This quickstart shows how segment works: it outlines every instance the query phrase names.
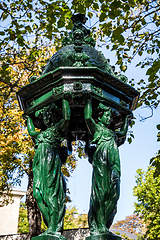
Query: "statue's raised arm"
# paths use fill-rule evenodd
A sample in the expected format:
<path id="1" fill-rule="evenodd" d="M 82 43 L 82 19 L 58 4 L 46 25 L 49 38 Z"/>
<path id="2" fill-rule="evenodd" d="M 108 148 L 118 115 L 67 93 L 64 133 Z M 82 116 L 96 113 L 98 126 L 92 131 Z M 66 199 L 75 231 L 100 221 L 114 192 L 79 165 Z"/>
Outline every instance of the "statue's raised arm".
<path id="1" fill-rule="evenodd" d="M 56 127 L 58 131 L 65 131 L 67 128 L 69 124 L 71 112 L 70 110 L 69 103 L 67 100 L 63 99 L 62 102 L 62 113 L 63 119 L 61 119 L 59 123 L 56 124 Z"/>
<path id="2" fill-rule="evenodd" d="M 128 129 L 129 121 L 129 117 L 131 116 L 126 116 L 124 120 L 121 128 L 120 131 L 117 131 L 116 134 L 119 138 L 120 137 L 126 136 Z"/>
<path id="3" fill-rule="evenodd" d="M 132 115 L 128 115 L 124 118 L 123 123 L 120 130 L 119 131 L 115 131 L 116 141 L 117 145 L 119 146 L 123 144 L 125 143 L 123 142 L 125 142 L 128 129 L 129 123 L 129 119 L 132 118 Z"/>
<path id="4" fill-rule="evenodd" d="M 31 116 L 24 115 L 23 117 L 27 119 L 27 129 L 30 136 L 35 138 L 41 133 L 37 131 L 35 131 L 35 127 L 31 118 L 29 117 Z"/>
<path id="5" fill-rule="evenodd" d="M 98 127 L 93 118 L 92 117 L 92 105 L 91 100 L 88 99 L 84 108 L 84 117 L 87 124 L 87 126 L 89 130 L 91 133 L 95 133 Z"/>
<path id="6" fill-rule="evenodd" d="M 65 212 L 65 208 L 66 186 L 65 181 L 61 172 L 61 168 L 62 162 L 60 156 L 60 146 L 63 139 L 61 132 L 66 130 L 68 126 L 70 118 L 70 109 L 68 101 L 63 99 L 62 102 L 62 118 L 57 124 L 57 111 L 56 113 L 57 106 L 53 103 L 40 109 L 36 111 L 35 116 L 41 118 L 46 127 L 46 130 L 39 132 L 35 130 L 35 126 L 30 116 L 24 116 L 27 120 L 27 124 L 28 132 L 30 136 L 36 138 L 36 149 L 32 167 L 34 179 L 33 180 L 33 195 L 36 200 L 41 211 L 45 222 L 48 227 L 48 229 L 40 235 L 53 235 L 54 237 L 64 239 L 60 234 L 63 224 L 63 220 Z"/>

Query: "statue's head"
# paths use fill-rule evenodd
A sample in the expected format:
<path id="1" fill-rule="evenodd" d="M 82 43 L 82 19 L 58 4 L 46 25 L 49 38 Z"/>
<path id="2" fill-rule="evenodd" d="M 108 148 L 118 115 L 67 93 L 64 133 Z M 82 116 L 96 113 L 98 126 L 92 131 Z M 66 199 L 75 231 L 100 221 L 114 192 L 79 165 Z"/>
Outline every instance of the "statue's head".
<path id="1" fill-rule="evenodd" d="M 54 110 L 58 109 L 57 108 L 57 106 L 53 103 L 48 106 L 46 107 L 43 107 L 43 109 L 41 109 L 37 111 L 36 110 L 35 116 L 43 119 L 44 124 L 48 127 L 49 127 L 55 124 L 56 120 L 56 115 Z"/>
<path id="2" fill-rule="evenodd" d="M 102 114 L 103 114 L 101 118 L 100 117 L 98 118 L 100 122 L 107 126 L 111 123 L 111 116 L 112 112 L 111 108 L 106 106 L 101 103 L 99 105 L 99 109 L 101 109 Z"/>

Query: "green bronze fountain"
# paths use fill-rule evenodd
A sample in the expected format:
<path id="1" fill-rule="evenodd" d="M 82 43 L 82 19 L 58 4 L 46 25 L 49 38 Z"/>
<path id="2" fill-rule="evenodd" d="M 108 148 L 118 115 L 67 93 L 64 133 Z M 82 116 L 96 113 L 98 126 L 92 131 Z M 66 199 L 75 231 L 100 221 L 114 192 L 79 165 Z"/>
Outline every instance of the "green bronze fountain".
<path id="1" fill-rule="evenodd" d="M 91 236 L 87 240 L 98 239 L 121 239 L 120 237 L 110 232 L 109 229 L 112 223 L 117 210 L 117 202 L 119 198 L 120 190 L 120 161 L 118 147 L 125 142 L 128 127 L 132 116 L 132 112 L 136 107 L 139 96 L 139 94 L 134 88 L 127 84 L 127 78 L 123 75 L 117 75 L 103 54 L 95 49 L 95 40 L 90 36 L 90 32 L 84 25 L 87 19 L 83 14 L 76 14 L 72 16 L 73 28 L 69 35 L 62 40 L 62 48 L 52 56 L 47 63 L 40 77 L 33 76 L 29 79 L 30 83 L 22 88 L 17 94 L 20 107 L 24 112 L 24 117 L 27 121 L 28 132 L 35 144 L 35 154 L 33 162 L 33 194 L 43 215 L 43 218 L 48 228 L 45 232 L 32 239 L 35 240 L 46 240 L 65 239 L 61 234 L 63 226 L 63 220 L 65 213 L 65 203 L 66 187 L 65 180 L 61 172 L 61 165 L 66 162 L 67 154 L 67 150 L 61 147 L 61 142 L 67 138 L 67 146 L 70 151 L 72 147 L 71 142 L 77 139 L 85 141 L 86 145 L 85 149 L 89 161 L 93 166 L 92 189 L 90 200 L 90 207 L 88 217 L 89 227 Z M 41 129 L 37 132 L 35 128 Z"/>

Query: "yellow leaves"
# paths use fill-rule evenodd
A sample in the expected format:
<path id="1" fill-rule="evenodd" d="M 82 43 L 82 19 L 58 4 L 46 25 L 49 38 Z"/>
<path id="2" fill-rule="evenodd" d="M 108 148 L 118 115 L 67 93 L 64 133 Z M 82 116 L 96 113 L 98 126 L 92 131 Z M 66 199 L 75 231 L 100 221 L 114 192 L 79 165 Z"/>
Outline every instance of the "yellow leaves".
<path id="1" fill-rule="evenodd" d="M 4 79 L 1 78 L 0 87 L 0 136 L 1 134 L 0 143 L 0 180 L 1 178 L 0 194 L 10 186 L 19 183 L 20 180 L 25 172 L 28 173 L 30 170 L 31 165 L 34 155 L 34 146 L 32 141 L 28 134 L 25 124 L 25 122 L 22 117 L 22 111 L 20 110 L 18 102 L 16 98 L 16 93 L 20 88 L 28 83 L 28 79 L 31 74 L 39 75 L 40 67 L 45 64 L 47 59 L 51 57 L 55 51 L 55 47 L 44 47 L 37 48 L 37 46 L 33 44 L 33 46 L 29 43 L 30 50 L 19 49 L 18 54 L 15 49 L 14 53 L 7 50 L 6 54 L 8 54 L 5 63 L 3 61 L 3 69 L 0 70 L 0 74 Z M 13 177 L 15 171 L 17 175 Z"/>
<path id="2" fill-rule="evenodd" d="M 68 229 L 83 228 L 87 228 L 88 226 L 88 215 L 86 214 L 80 214 L 78 213 L 78 209 L 77 209 L 74 207 L 69 207 L 66 211 L 66 213 L 64 219 L 64 229 Z"/>
<path id="3" fill-rule="evenodd" d="M 32 43 L 28 42 L 27 45 L 29 50 L 25 49 L 19 49 L 19 51 L 14 50 L 14 52 L 10 51 L 11 50 L 6 50 L 6 57 L 4 62 L 0 62 L 2 66 L 0 71 L 1 79 L 4 79 L 3 80 L 0 87 L 5 91 L 2 92 L 7 94 L 5 94 L 8 99 L 7 93 L 10 91 L 11 93 L 17 91 L 19 87 L 25 86 L 28 82 L 28 78 L 33 74 L 35 75 L 39 75 L 41 71 L 41 66 L 45 64 L 46 64 L 46 60 L 52 56 L 55 51 L 55 47 L 51 46 L 40 46 L 42 47 L 37 46 L 37 43 Z"/>
<path id="4" fill-rule="evenodd" d="M 28 163 L 27 158 L 24 162 L 24 155 L 30 156 L 32 160 L 33 158 L 33 144 L 31 140 L 28 136 L 27 131 L 24 125 L 24 121 L 22 117 L 22 112 L 19 108 L 18 106 L 18 102 L 16 99 L 14 94 L 12 92 L 11 97 L 11 98 L 8 102 L 4 104 L 4 108 L 1 108 L 0 114 L 1 120 L 0 133 L 1 131 L 0 147 L 1 145 L 0 152 L 1 167 L 5 173 L 5 174 L 9 173 L 8 177 L 11 178 L 12 174 L 12 170 L 14 172 L 17 168 L 21 169 L 22 172 L 27 171 L 28 165 Z M 3 179 L 3 184 L 9 179 Z M 3 101 L 2 97 L 1 98 Z"/>
<path id="5" fill-rule="evenodd" d="M 75 170 L 76 166 L 77 160 L 74 154 L 74 152 L 71 156 L 70 154 L 67 159 L 65 164 L 61 166 L 63 167 L 61 168 L 62 172 L 66 177 L 70 177 L 70 174 Z"/>
<path id="6" fill-rule="evenodd" d="M 146 232 L 146 227 L 144 223 L 143 219 L 140 218 L 137 214 L 133 214 L 133 215 L 128 216 L 124 219 L 126 220 L 121 220 L 116 222 L 112 227 L 112 229 L 122 230 L 125 231 L 129 232 L 133 234 L 144 233 Z"/>

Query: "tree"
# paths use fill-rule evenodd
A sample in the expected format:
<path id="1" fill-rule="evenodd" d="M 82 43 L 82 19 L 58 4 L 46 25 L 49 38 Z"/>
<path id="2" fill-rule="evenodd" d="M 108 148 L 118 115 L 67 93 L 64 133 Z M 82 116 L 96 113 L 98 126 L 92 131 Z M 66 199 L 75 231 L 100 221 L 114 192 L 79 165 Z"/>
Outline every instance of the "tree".
<path id="1" fill-rule="evenodd" d="M 95 39 L 99 41 L 98 46 L 106 45 L 106 48 L 116 52 L 117 60 L 116 64 L 120 66 L 120 70 L 125 72 L 128 66 L 137 55 L 140 56 L 137 63 L 136 67 L 145 68 L 148 81 L 142 79 L 137 82 L 130 80 L 130 84 L 137 87 L 141 93 L 140 100 L 138 106 L 148 106 L 151 110 L 151 117 L 153 114 L 153 109 L 159 105 L 159 81 L 160 57 L 159 48 L 160 44 L 159 33 L 160 18 L 159 14 L 160 6 L 159 0 L 107 0 L 96 1 L 90 0 L 82 2 L 81 0 L 71 0 L 67 1 L 63 0 L 58 0 L 49 2 L 37 0 L 38 1 L 31 0 L 26 3 L 21 0 L 15 0 L 11 2 L 8 0 L 0 4 L 0 8 L 2 12 L 1 19 L 3 24 L 0 28 L 0 33 L 1 37 L 0 44 L 0 59 L 2 66 L 0 73 L 0 81 L 6 84 L 11 91 L 19 86 L 19 80 L 12 82 L 8 67 L 13 64 L 10 60 L 11 55 L 14 60 L 14 64 L 18 63 L 14 56 L 20 57 L 27 53 L 28 49 L 32 48 L 32 54 L 28 58 L 29 61 L 25 61 L 25 68 L 29 71 L 31 76 L 35 73 L 33 69 L 35 58 L 38 54 L 38 50 L 47 43 L 48 48 L 53 43 L 57 50 L 61 46 L 60 41 L 72 27 L 71 17 L 73 12 L 78 12 L 86 14 L 94 23 L 89 25 L 92 27 L 92 34 Z M 131 143 L 131 138 L 127 140 Z M 32 41 L 32 45 L 28 44 Z"/>
<path id="2" fill-rule="evenodd" d="M 112 229 L 120 230 L 130 232 L 128 233 L 137 234 L 141 233 L 144 234 L 145 232 L 145 226 L 143 220 L 139 218 L 140 217 L 136 214 L 132 214 L 134 215 L 127 216 L 124 220 L 117 221 L 114 225 L 113 223 Z"/>
<path id="3" fill-rule="evenodd" d="M 140 215 L 143 219 L 147 229 L 146 234 L 147 239 L 160 239 L 160 210 L 159 206 L 160 200 L 160 175 L 155 175 L 156 171 L 155 167 L 149 166 L 146 172 L 142 171 L 142 169 L 138 169 L 137 172 L 136 181 L 136 185 L 133 190 L 134 194 L 137 198 L 137 202 L 135 202 L 135 212 Z M 155 160 L 160 162 L 160 159 L 158 155 Z"/>
<path id="4" fill-rule="evenodd" d="M 27 196 L 26 201 L 28 209 L 28 215 L 30 226 L 30 230 L 31 236 L 37 235 L 37 231 L 40 232 L 41 224 L 41 220 L 40 213 L 38 209 L 37 204 L 33 198 L 32 189 L 33 179 L 32 168 L 32 164 L 34 153 L 34 147 L 33 143 L 31 139 L 28 135 L 22 116 L 22 112 L 18 106 L 18 102 L 16 98 L 15 93 L 19 88 L 28 83 L 28 80 L 30 72 L 26 70 L 25 66 L 30 66 L 28 64 L 32 65 L 31 69 L 39 74 L 39 67 L 44 64 L 46 59 L 52 55 L 55 50 L 54 47 L 48 49 L 46 46 L 34 52 L 34 59 L 31 63 L 28 59 L 29 56 L 32 56 L 32 49 L 24 54 L 27 54 L 20 57 L 15 55 L 15 58 L 10 57 L 10 61 L 12 64 L 8 68 L 12 82 L 8 85 L 3 82 L 0 83 L 1 90 L 0 99 L 1 108 L 0 112 L 1 118 L 1 123 L 0 128 L 1 136 L 0 143 L 1 141 L 0 154 L 0 197 L 5 194 L 6 198 L 3 198 L 3 203 L 8 203 L 9 198 L 7 196 L 11 196 L 11 187 L 21 183 L 22 178 L 26 173 L 28 176 L 28 185 Z M 65 176 L 69 177 L 71 172 L 75 169 L 76 163 L 76 158 L 72 155 L 67 161 L 65 165 L 63 165 L 62 170 Z M 13 86 L 18 80 L 18 86 Z M 16 58 L 16 63 L 14 62 Z M 66 198 L 69 200 L 69 197 Z"/>
<path id="5" fill-rule="evenodd" d="M 154 166 L 155 168 L 154 177 L 158 177 L 160 174 L 160 150 L 159 150 L 155 157 L 153 157 L 150 161 L 151 166 Z"/>
<path id="6" fill-rule="evenodd" d="M 28 233 L 29 231 L 29 224 L 27 214 L 27 208 L 26 204 L 21 202 L 20 204 L 19 213 L 18 229 L 18 233 Z"/>
<path id="7" fill-rule="evenodd" d="M 34 41 L 33 52 L 48 39 L 49 41 L 53 40 L 55 45 L 57 44 L 60 38 L 66 35 L 66 30 L 70 30 L 72 26 L 71 19 L 72 11 L 86 14 L 86 12 L 90 19 L 96 16 L 97 20 L 92 29 L 94 38 L 101 40 L 101 44 L 106 44 L 106 47 L 116 51 L 117 59 L 117 64 L 119 64 L 122 71 L 127 70 L 127 63 L 131 62 L 133 58 L 137 55 L 141 56 L 141 61 L 136 65 L 146 69 L 146 74 L 149 76 L 147 84 L 142 79 L 138 83 L 142 92 L 140 104 L 141 106 L 144 102 L 147 106 L 156 107 L 159 103 L 158 97 L 159 91 L 159 68 L 160 70 L 159 50 L 160 42 L 159 35 L 160 15 L 159 17 L 160 4 L 159 0 L 107 0 L 95 1 L 91 0 L 82 2 L 81 0 L 58 1 L 58 0 L 49 2 L 36 0 L 38 1 L 31 0 L 26 2 L 19 0 L 10 2 L 10 0 L 0 3 L 0 8 L 2 12 L 1 17 L 4 26 L 1 27 L 0 35 L 2 36 L 0 43 L 0 47 L 2 52 L 0 59 L 2 61 L 1 80 L 7 83 L 11 82 L 7 68 L 11 64 L 9 56 L 15 54 L 15 53 L 21 55 L 21 49 L 25 52 L 28 48 L 28 39 L 32 39 L 34 35 Z"/>
<path id="8" fill-rule="evenodd" d="M 116 51 L 117 59 L 117 63 L 120 67 L 121 71 L 125 71 L 128 65 L 137 54 L 143 59 L 136 65 L 146 69 L 146 73 L 149 77 L 147 82 L 140 80 L 138 84 L 141 94 L 139 105 L 140 107 L 143 103 L 152 108 L 157 107 L 159 103 L 158 97 L 160 84 L 159 79 L 159 30 L 160 21 L 159 12 L 160 8 L 159 1 L 147 0 L 103 0 L 97 1 L 89 0 L 85 1 L 77 0 L 71 0 L 67 1 L 61 0 L 48 1 L 38 0 L 30 0 L 26 1 L 18 0 L 7 0 L 0 3 L 0 17 L 1 21 L 0 32 L 1 37 L 0 42 L 0 88 L 1 108 L 0 112 L 1 116 L 1 132 L 2 138 L 1 142 L 0 185 L 0 194 L 4 193 L 4 189 L 9 192 L 10 186 L 19 183 L 25 172 L 29 177 L 28 196 L 32 196 L 32 175 L 31 168 L 34 151 L 32 142 L 27 135 L 15 95 L 16 91 L 23 86 L 28 83 L 28 78 L 33 75 L 38 75 L 41 71 L 41 66 L 45 65 L 45 60 L 52 55 L 50 49 L 53 49 L 53 43 L 57 50 L 60 46 L 59 42 L 67 33 L 72 27 L 71 16 L 73 12 L 86 13 L 90 19 L 96 19 L 92 29 L 92 34 L 95 39 L 100 40 L 100 44 L 105 44 L 107 48 Z M 36 211 L 36 204 L 29 206 L 33 199 L 28 198 L 28 209 L 35 207 L 35 213 L 30 215 L 35 215 Z M 72 168 L 72 164 L 68 160 L 67 165 Z M 130 84 L 135 84 L 132 80 Z M 67 172 L 67 168 L 62 169 Z M 17 176 L 13 175 L 16 171 Z"/>
<path id="9" fill-rule="evenodd" d="M 125 233 L 121 235 L 123 238 L 124 239 L 131 240 L 133 239 L 131 239 L 127 236 L 126 235 Z"/>
<path id="10" fill-rule="evenodd" d="M 74 207 L 69 207 L 66 211 L 66 213 L 64 219 L 64 229 L 68 229 L 83 228 L 87 228 L 88 226 L 88 215 L 86 214 L 80 214 L 78 213 L 78 209 L 77 209 Z"/>
<path id="11" fill-rule="evenodd" d="M 68 229 L 83 228 L 87 228 L 88 226 L 87 218 L 88 218 L 87 214 L 79 214 L 77 209 L 74 207 L 69 207 L 66 211 L 65 217 L 64 220 L 64 229 Z M 28 233 L 29 231 L 29 224 L 27 214 L 27 207 L 25 203 L 21 203 L 20 205 L 19 214 L 18 233 Z M 42 219 L 41 226 L 41 230 L 42 232 L 46 230 L 47 228 Z"/>
<path id="12" fill-rule="evenodd" d="M 130 63 L 133 59 L 137 55 L 141 56 L 141 60 L 137 63 L 136 67 L 146 68 L 146 75 L 148 75 L 148 83 L 143 80 L 138 81 L 139 89 L 142 93 L 139 103 L 140 107 L 143 103 L 152 108 L 158 106 L 159 102 L 159 83 L 160 55 L 159 51 L 160 41 L 160 31 L 159 27 L 160 23 L 160 18 L 159 14 L 160 6 L 160 1 L 140 0 L 131 0 L 129 1 L 108 1 L 112 4 L 108 7 L 108 13 L 105 12 L 105 5 L 103 5 L 104 9 L 100 16 L 101 21 L 107 18 L 106 22 L 101 24 L 102 34 L 105 36 L 106 35 L 111 38 L 111 50 L 116 50 L 117 60 L 117 64 L 119 64 L 122 71 L 125 71 L 127 68 L 127 63 Z M 109 18 L 113 19 L 112 23 Z"/>
<path id="13" fill-rule="evenodd" d="M 19 213 L 18 229 L 18 233 L 29 233 L 29 226 L 28 217 L 28 213 L 26 204 L 21 202 L 20 204 Z M 41 230 L 42 232 L 46 230 L 47 228 L 42 219 L 41 224 Z"/>

